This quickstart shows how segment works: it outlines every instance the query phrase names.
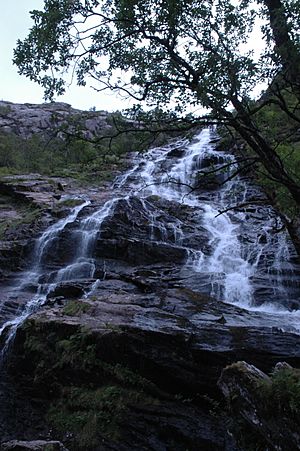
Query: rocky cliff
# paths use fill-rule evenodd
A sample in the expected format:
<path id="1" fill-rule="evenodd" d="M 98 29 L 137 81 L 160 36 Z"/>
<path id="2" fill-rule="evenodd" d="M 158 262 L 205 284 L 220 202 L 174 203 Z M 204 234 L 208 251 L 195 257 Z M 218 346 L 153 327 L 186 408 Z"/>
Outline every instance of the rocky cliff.
<path id="1" fill-rule="evenodd" d="M 87 137 L 91 137 L 110 127 L 107 122 L 108 114 L 106 111 L 83 111 L 72 108 L 69 104 L 58 102 L 39 104 L 19 104 L 6 101 L 0 101 L 0 131 L 8 133 L 13 133 L 22 137 L 27 138 L 35 134 L 46 135 L 51 135 L 56 134 L 63 130 L 72 133 L 80 131 Z"/>

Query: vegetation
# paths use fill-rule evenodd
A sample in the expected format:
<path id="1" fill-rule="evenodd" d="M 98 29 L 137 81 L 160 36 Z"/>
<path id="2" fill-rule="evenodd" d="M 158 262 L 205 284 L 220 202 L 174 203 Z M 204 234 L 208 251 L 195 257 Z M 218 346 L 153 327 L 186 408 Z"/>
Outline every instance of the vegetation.
<path id="1" fill-rule="evenodd" d="M 35 223 L 39 221 L 41 217 L 43 212 L 40 208 L 23 204 L 22 202 L 13 201 L 11 197 L 2 195 L 0 197 L 0 207 L 4 205 L 4 209 L 8 205 L 12 206 L 12 210 L 13 215 L 7 215 L 0 218 L 0 239 L 3 239 L 5 237 L 10 237 L 16 239 L 19 233 L 24 237 L 26 232 L 24 227 L 29 226 L 31 231 Z"/>
<path id="2" fill-rule="evenodd" d="M 73 443 L 76 443 L 78 449 L 86 450 L 97 446 L 103 437 L 116 441 L 121 438 L 120 424 L 122 420 L 128 413 L 128 404 L 151 404 L 154 402 L 150 397 L 146 397 L 142 392 L 114 385 L 107 385 L 100 388 L 66 387 L 64 388 L 61 399 L 53 403 L 48 412 L 47 417 L 50 424 L 59 433 L 64 437 L 68 434 L 73 437 Z"/>
<path id="3" fill-rule="evenodd" d="M 264 381 L 261 385 L 261 397 L 269 416 L 281 416 L 283 415 L 295 420 L 299 421 L 300 415 L 300 370 L 292 368 L 283 368 L 272 373 L 270 381 Z"/>
<path id="4" fill-rule="evenodd" d="M 47 142 L 44 137 L 36 135 L 29 138 L 25 139 L 13 134 L 0 134 L 0 173 L 3 175 L 34 172 L 47 175 L 70 176 L 83 181 L 88 180 L 91 182 L 105 180 L 111 176 L 112 172 L 116 166 L 121 165 L 121 151 L 116 152 L 112 149 L 112 154 L 108 155 L 108 149 L 107 145 L 97 146 L 75 137 L 72 139 L 53 138 Z M 123 153 L 127 150 L 124 146 Z"/>
<path id="5" fill-rule="evenodd" d="M 268 177 L 287 191 L 296 204 L 300 205 L 300 185 L 273 142 L 255 117 L 257 113 L 270 105 L 277 105 L 285 116 L 299 123 L 300 103 L 300 59 L 299 42 L 300 8 L 299 0 L 244 0 L 240 2 L 220 0 L 197 2 L 190 0 L 163 1 L 158 5 L 155 0 L 135 0 L 127 2 L 116 0 L 70 1 L 62 0 L 45 0 L 43 11 L 32 11 L 33 24 L 27 39 L 18 42 L 14 55 L 14 61 L 20 72 L 44 87 L 46 98 L 52 98 L 55 93 L 61 94 L 65 88 L 64 72 L 71 68 L 77 76 L 78 85 L 85 85 L 87 78 L 96 83 L 95 89 L 100 91 L 106 89 L 121 91 L 139 102 L 146 102 L 154 109 L 143 115 L 139 105 L 133 109 L 134 118 L 150 119 L 152 130 L 188 129 L 205 124 L 223 124 L 238 133 L 256 155 L 251 161 L 247 158 L 246 165 L 259 163 Z M 257 33 L 260 26 L 262 33 L 262 51 L 260 57 L 252 52 L 253 32 Z M 267 95 L 255 103 L 253 90 L 262 82 L 267 85 Z M 286 95 L 293 95 L 297 104 L 290 105 Z M 197 113 L 201 108 L 206 110 L 204 114 Z M 103 57 L 108 64 L 104 68 Z"/>
<path id="6" fill-rule="evenodd" d="M 0 132 L 0 175 L 6 175 L 24 173 L 39 173 L 45 175 L 65 176 L 77 179 L 80 183 L 96 184 L 112 179 L 115 171 L 124 168 L 124 157 L 128 152 L 141 151 L 153 143 L 162 144 L 166 139 L 166 135 L 154 136 L 149 132 L 140 130 L 134 125 L 131 130 L 126 129 L 126 122 L 120 113 L 107 114 L 106 123 L 101 131 L 101 136 L 88 133 L 85 126 L 85 119 L 89 118 L 88 113 L 83 113 L 66 117 L 64 122 L 59 122 L 53 113 L 52 124 L 45 134 L 37 134 L 24 138 L 17 134 Z M 0 111 L 0 115 L 7 114 Z"/>
<path id="7" fill-rule="evenodd" d="M 48 323 L 39 323 L 29 320 L 21 327 L 26 337 L 22 357 L 26 363 L 24 379 L 26 386 L 26 378 L 31 381 L 30 385 L 36 394 L 47 399 L 48 410 L 46 416 L 46 420 L 50 427 L 54 429 L 56 437 L 61 438 L 66 446 L 70 446 L 79 450 L 89 450 L 98 445 L 104 437 L 114 440 L 120 439 L 122 432 L 122 421 L 130 412 L 130 406 L 142 404 L 147 405 L 159 402 L 156 395 L 157 390 L 154 384 L 123 364 L 104 361 L 102 354 L 107 348 L 101 341 L 98 343 L 88 328 L 73 328 L 69 329 L 64 326 L 60 330 Z M 114 334 L 123 332 L 120 330 Z"/>
<path id="8" fill-rule="evenodd" d="M 91 305 L 82 301 L 78 300 L 70 300 L 66 305 L 63 310 L 63 313 L 68 316 L 74 316 L 78 315 L 82 313 L 86 313 L 91 309 Z"/>

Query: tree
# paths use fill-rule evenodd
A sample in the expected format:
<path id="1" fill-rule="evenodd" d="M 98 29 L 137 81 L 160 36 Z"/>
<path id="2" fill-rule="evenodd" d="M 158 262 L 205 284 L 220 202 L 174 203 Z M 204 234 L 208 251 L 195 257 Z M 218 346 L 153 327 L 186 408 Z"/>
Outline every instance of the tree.
<path id="1" fill-rule="evenodd" d="M 300 185 L 296 175 L 288 171 L 274 141 L 257 120 L 258 113 L 271 104 L 275 104 L 292 120 L 292 131 L 299 126 L 299 63 L 300 59 L 299 42 L 300 0 L 243 0 L 238 2 L 233 0 L 130 0 L 45 0 L 44 11 L 31 12 L 34 24 L 24 42 L 18 41 L 14 56 L 14 61 L 20 72 L 45 87 L 45 97 L 51 99 L 55 93 L 60 94 L 65 90 L 65 81 L 62 75 L 71 68 L 81 86 L 91 79 L 97 91 L 108 89 L 122 91 L 137 101 L 146 103 L 158 111 L 175 110 L 171 117 L 174 122 L 177 118 L 187 128 L 203 124 L 222 124 L 236 131 L 246 142 L 256 155 L 252 162 L 259 161 L 268 177 L 285 188 L 296 204 L 300 207 Z M 258 60 L 251 50 L 242 50 L 252 42 L 254 25 L 259 16 L 264 20 L 265 53 Z M 267 94 L 256 103 L 251 100 L 250 95 L 256 85 L 263 82 L 268 85 Z M 191 109 L 204 108 L 207 113 L 200 116 L 195 113 L 186 115 Z"/>

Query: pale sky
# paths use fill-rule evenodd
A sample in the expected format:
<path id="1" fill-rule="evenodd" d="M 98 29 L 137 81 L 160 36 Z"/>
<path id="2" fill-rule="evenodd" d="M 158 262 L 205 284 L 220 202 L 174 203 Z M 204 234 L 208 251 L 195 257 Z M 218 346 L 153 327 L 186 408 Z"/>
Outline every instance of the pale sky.
<path id="1" fill-rule="evenodd" d="M 43 91 L 37 84 L 32 82 L 24 76 L 18 76 L 17 67 L 12 64 L 13 50 L 16 44 L 17 39 L 23 39 L 27 36 L 29 28 L 33 25 L 33 23 L 28 12 L 35 9 L 43 9 L 44 0 L 15 0 L 6 1 L 2 0 L 2 5 L 0 19 L 0 41 L 1 45 L 0 56 L 0 100 L 10 101 L 17 103 L 44 103 Z M 104 110 L 111 111 L 120 110 L 128 107 L 128 102 L 119 98 L 114 94 L 97 93 L 93 90 L 86 87 L 79 87 L 75 85 L 68 89 L 65 95 L 57 98 L 55 100 L 69 103 L 75 108 L 83 109 L 87 110 L 95 106 L 97 110 Z"/>
<path id="2" fill-rule="evenodd" d="M 13 50 L 16 45 L 17 39 L 23 39 L 27 36 L 29 29 L 33 24 L 28 11 L 35 9 L 43 10 L 44 0 L 14 0 L 6 1 L 2 0 L 2 4 L 0 20 L 0 40 L 1 44 L 0 57 L 0 100 L 10 101 L 17 103 L 44 103 L 43 91 L 37 84 L 32 82 L 24 76 L 18 76 L 17 67 L 12 64 Z M 128 100 L 123 99 L 115 93 L 98 93 L 87 86 L 83 87 L 79 87 L 75 84 L 67 89 L 66 94 L 55 99 L 57 101 L 62 101 L 70 104 L 75 108 L 87 110 L 95 106 L 97 110 L 117 111 L 127 108 L 131 105 Z M 261 39 L 260 32 L 257 28 L 252 38 L 251 48 L 258 52 L 261 48 Z"/>

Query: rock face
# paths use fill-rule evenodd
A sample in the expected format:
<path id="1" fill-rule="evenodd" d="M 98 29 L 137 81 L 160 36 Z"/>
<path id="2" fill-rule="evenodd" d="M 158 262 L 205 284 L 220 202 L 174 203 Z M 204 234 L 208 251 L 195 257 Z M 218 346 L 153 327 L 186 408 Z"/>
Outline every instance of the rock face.
<path id="1" fill-rule="evenodd" d="M 44 308 L 28 320 L 18 331 L 9 365 L 9 372 L 29 398 L 38 399 L 47 413 L 47 422 L 53 440 L 60 440 L 71 450 L 97 450 L 100 442 L 103 450 L 177 449 L 244 450 L 227 430 L 221 391 L 217 388 L 217 383 L 223 368 L 242 359 L 268 372 L 281 359 L 293 365 L 300 365 L 300 343 L 297 335 L 285 334 L 271 327 L 262 327 L 264 319 L 258 317 L 255 326 L 252 314 L 231 305 L 221 304 L 211 298 L 185 288 L 174 266 L 162 264 L 141 266 L 137 269 L 107 261 L 105 276 L 90 300 L 66 295 L 59 303 Z M 230 398 L 231 387 L 228 383 L 226 393 L 224 372 L 219 387 Z M 250 375 L 258 379 L 264 377 L 260 371 L 254 369 Z M 240 383 L 244 386 L 246 382 L 242 378 Z"/>
<path id="2" fill-rule="evenodd" d="M 27 175 L 5 176 L 0 179 L 0 280 L 9 277 L 11 271 L 17 271 L 26 267 L 32 247 L 34 243 L 34 239 L 40 231 L 44 229 L 59 217 L 66 215 L 71 208 L 63 200 L 64 195 L 71 195 L 74 191 L 69 181 L 56 177 L 48 177 L 37 174 L 25 174 Z"/>
<path id="3" fill-rule="evenodd" d="M 101 130 L 111 127 L 107 122 L 108 113 L 104 111 L 90 111 L 84 112 L 72 108 L 69 104 L 56 102 L 40 104 L 15 104 L 10 102 L 0 101 L 0 126 L 2 131 L 15 134 L 25 138 L 29 137 L 35 134 L 49 135 L 60 127 L 66 128 L 68 132 L 73 132 L 82 129 L 86 137 L 90 137 L 97 134 Z"/>
<path id="4" fill-rule="evenodd" d="M 94 256 L 104 258 L 117 258 L 135 264 L 167 262 L 171 261 L 180 264 L 187 259 L 188 254 L 185 246 L 187 242 L 196 250 L 208 251 L 207 241 L 207 234 L 200 225 L 195 226 L 193 219 L 194 208 L 180 205 L 179 203 L 167 201 L 160 198 L 151 197 L 145 201 L 131 195 L 128 199 L 118 199 L 110 216 L 106 218 L 101 227 L 101 232 L 98 238 Z"/>
<path id="5" fill-rule="evenodd" d="M 211 235 L 203 227 L 205 209 L 201 203 L 186 205 L 179 201 L 162 199 L 158 194 L 140 198 L 133 188 L 130 195 L 111 198 L 111 193 L 104 194 L 84 208 L 45 242 L 36 278 L 13 297 L 13 303 L 4 304 L 6 319 L 14 318 L 10 313 L 25 305 L 22 298 L 38 292 L 44 295 L 38 311 L 33 312 L 17 330 L 1 379 L 0 394 L 0 436 L 4 446 L 14 439 L 31 441 L 39 438 L 61 443 L 71 451 L 207 450 L 244 451 L 257 448 L 289 450 L 298 445 L 298 436 L 285 440 L 278 434 L 271 440 L 273 422 L 265 419 L 266 412 L 256 393 L 262 383 L 269 383 L 272 379 L 266 376 L 279 361 L 295 367 L 300 365 L 300 339 L 291 327 L 283 334 L 278 317 L 272 314 L 249 311 L 206 295 L 201 289 L 211 284 L 210 272 L 191 273 L 190 259 L 195 255 L 199 258 L 211 254 Z M 25 196 L 31 206 L 39 190 L 47 197 L 62 194 L 49 192 L 47 183 L 30 184 L 17 180 L 9 195 Z M 243 431 L 255 432 L 254 443 L 241 440 Z M 273 410 L 279 409 L 273 425 L 282 428 L 285 423 L 280 421 L 280 405 L 274 405 Z M 2 346 L 6 341 L 8 331 L 7 326 L 1 336 Z M 206 190 L 215 190 L 217 181 L 212 180 Z M 175 159 L 183 150 L 176 148 L 170 158 Z M 44 205 L 52 220 L 51 212 L 44 197 Z M 288 432 L 293 435 L 297 429 L 292 426 Z M 64 193 L 69 189 L 61 183 Z M 248 424 L 237 428 L 241 421 Z"/>

